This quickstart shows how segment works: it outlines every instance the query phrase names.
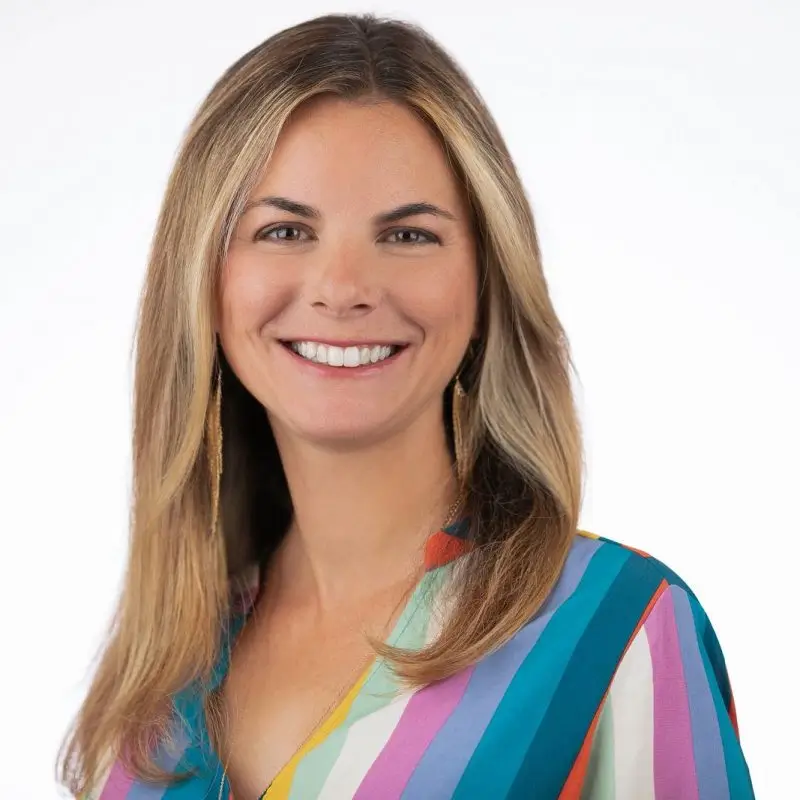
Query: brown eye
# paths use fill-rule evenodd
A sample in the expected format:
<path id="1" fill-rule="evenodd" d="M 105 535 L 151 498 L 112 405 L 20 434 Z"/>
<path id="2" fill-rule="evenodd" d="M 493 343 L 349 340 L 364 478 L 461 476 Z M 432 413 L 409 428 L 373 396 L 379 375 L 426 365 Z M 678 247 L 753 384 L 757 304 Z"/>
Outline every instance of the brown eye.
<path id="1" fill-rule="evenodd" d="M 439 239 L 434 234 L 424 231 L 416 229 L 398 229 L 391 232 L 387 235 L 386 241 L 393 244 L 418 245 L 439 243 Z"/>
<path id="2" fill-rule="evenodd" d="M 304 241 L 301 237 L 308 234 L 299 227 L 290 225 L 279 225 L 262 229 L 256 234 L 255 239 L 260 241 L 267 240 L 283 242 L 295 242 Z"/>

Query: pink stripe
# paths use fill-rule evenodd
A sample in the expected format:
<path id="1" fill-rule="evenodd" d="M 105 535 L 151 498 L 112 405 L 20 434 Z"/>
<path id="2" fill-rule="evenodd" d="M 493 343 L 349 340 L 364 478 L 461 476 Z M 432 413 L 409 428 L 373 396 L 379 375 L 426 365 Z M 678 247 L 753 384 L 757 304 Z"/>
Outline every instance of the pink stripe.
<path id="1" fill-rule="evenodd" d="M 698 790 L 692 740 L 692 732 L 687 690 L 675 617 L 672 590 L 664 591 L 645 622 L 653 669 L 654 736 L 653 748 L 654 789 L 656 798 L 679 797 L 683 800 L 698 800 Z"/>
<path id="2" fill-rule="evenodd" d="M 99 800 L 125 800 L 135 780 L 123 768 L 118 760 L 114 765 L 99 796 Z"/>
<path id="3" fill-rule="evenodd" d="M 421 757 L 442 726 L 461 700 L 474 669 L 471 667 L 440 683 L 427 686 L 413 695 L 395 729 L 378 757 L 370 768 L 352 800 L 389 800 L 400 797 Z"/>

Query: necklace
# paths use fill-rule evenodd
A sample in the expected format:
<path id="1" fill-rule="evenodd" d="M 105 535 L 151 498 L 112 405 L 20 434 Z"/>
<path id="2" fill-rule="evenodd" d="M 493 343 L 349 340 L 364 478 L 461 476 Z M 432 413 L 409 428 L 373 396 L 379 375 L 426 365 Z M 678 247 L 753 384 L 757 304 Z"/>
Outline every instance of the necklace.
<path id="1" fill-rule="evenodd" d="M 306 746 L 356 683 L 358 678 L 375 659 L 374 653 L 359 661 L 358 668 L 349 675 L 347 680 L 337 692 L 333 700 L 327 706 L 290 757 L 275 774 L 271 782 L 259 796 L 259 800 L 266 794 L 279 776 L 283 773 L 287 766 Z M 445 528 L 452 524 L 465 499 L 465 494 L 462 490 L 449 508 L 441 528 Z M 419 579 L 415 571 L 411 584 L 403 592 L 399 600 L 392 610 L 384 626 L 384 630 L 396 614 L 398 609 L 418 582 Z M 227 767 L 223 764 L 223 772 L 219 786 L 218 800 L 223 800 L 224 787 L 227 776 Z M 405 627 L 411 622 L 409 618 Z"/>

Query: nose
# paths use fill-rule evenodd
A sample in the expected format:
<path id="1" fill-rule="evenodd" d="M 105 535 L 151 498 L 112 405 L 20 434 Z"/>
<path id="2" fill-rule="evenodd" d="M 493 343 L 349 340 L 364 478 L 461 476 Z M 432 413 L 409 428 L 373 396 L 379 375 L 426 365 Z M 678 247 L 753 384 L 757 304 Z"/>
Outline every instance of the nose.
<path id="1" fill-rule="evenodd" d="M 314 270 L 308 291 L 312 306 L 319 312 L 334 318 L 358 317 L 367 314 L 375 308 L 378 298 L 378 289 L 375 279 L 375 271 L 370 269 L 369 256 L 356 252 L 354 248 L 342 249 L 335 253 L 328 253 L 321 261 L 317 270 Z"/>

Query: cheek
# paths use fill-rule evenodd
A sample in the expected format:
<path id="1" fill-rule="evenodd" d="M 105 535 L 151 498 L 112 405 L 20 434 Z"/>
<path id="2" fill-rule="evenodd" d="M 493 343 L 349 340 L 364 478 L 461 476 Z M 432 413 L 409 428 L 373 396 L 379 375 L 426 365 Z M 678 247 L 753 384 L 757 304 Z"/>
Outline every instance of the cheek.
<path id="1" fill-rule="evenodd" d="M 425 278 L 415 283 L 410 289 L 408 309 L 412 315 L 415 309 L 419 321 L 432 334 L 453 337 L 452 346 L 458 347 L 473 335 L 477 312 L 477 271 L 469 267 L 460 265 L 453 269 L 431 270 Z"/>
<path id="2" fill-rule="evenodd" d="M 277 271 L 267 269 L 259 259 L 238 256 L 229 258 L 223 267 L 219 289 L 220 325 L 223 331 L 248 331 L 257 330 L 275 318 L 288 303 L 293 291 L 290 282 Z"/>

